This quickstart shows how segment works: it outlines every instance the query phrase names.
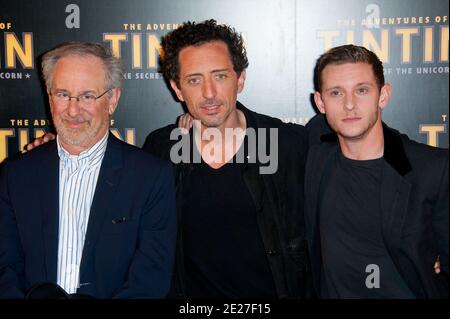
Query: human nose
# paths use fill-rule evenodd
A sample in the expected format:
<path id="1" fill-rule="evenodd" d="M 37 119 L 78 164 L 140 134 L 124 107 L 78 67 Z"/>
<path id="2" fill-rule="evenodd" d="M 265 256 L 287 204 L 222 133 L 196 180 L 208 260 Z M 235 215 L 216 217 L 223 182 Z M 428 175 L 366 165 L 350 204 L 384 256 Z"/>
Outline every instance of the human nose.
<path id="1" fill-rule="evenodd" d="M 213 79 L 209 79 L 205 81 L 204 82 L 202 89 L 203 93 L 202 91 L 203 97 L 208 99 L 215 98 L 216 94 L 216 88 L 214 82 L 211 80 Z"/>
<path id="2" fill-rule="evenodd" d="M 70 97 L 68 102 L 67 111 L 68 115 L 72 117 L 73 117 L 79 114 L 80 113 L 81 105 L 80 107 L 79 101 L 80 101 L 78 97 Z"/>
<path id="3" fill-rule="evenodd" d="M 345 99 L 344 100 L 344 109 L 348 111 L 350 111 L 354 109 L 356 105 L 356 103 L 353 96 L 351 95 L 346 95 Z"/>

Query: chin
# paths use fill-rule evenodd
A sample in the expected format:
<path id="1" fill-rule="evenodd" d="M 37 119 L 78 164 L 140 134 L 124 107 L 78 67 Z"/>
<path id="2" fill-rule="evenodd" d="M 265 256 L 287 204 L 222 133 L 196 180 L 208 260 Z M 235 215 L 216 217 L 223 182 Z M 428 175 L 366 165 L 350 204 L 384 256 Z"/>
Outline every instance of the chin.
<path id="1" fill-rule="evenodd" d="M 87 138 L 73 137 L 65 137 L 67 138 L 63 138 L 63 140 L 66 144 L 74 146 L 83 146 L 87 144 Z"/>
<path id="2" fill-rule="evenodd" d="M 349 140 L 356 140 L 360 139 L 364 136 L 366 132 L 364 131 L 356 132 L 358 131 L 352 131 L 350 132 L 342 132 L 338 135 L 340 135 L 346 139 Z"/>
<path id="3" fill-rule="evenodd" d="M 209 119 L 210 120 L 206 119 L 208 120 L 203 120 L 200 122 L 204 125 L 203 126 L 210 128 L 214 127 L 218 127 L 223 124 L 223 121 L 218 120 L 220 119 L 213 120 Z"/>

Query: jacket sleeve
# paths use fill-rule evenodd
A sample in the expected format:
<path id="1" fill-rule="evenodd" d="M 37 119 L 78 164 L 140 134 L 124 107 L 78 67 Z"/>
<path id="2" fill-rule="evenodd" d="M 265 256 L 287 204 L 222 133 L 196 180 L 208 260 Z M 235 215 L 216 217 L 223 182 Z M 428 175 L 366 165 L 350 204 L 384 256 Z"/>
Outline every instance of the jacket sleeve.
<path id="1" fill-rule="evenodd" d="M 24 263 L 23 258 L 23 254 L 20 242 L 16 220 L 13 206 L 10 199 L 9 193 L 8 172 L 7 165 L 4 166 L 0 173 L 0 298 L 24 298 L 24 294 L 21 281 Z"/>
<path id="2" fill-rule="evenodd" d="M 441 178 L 438 197 L 433 212 L 433 229 L 438 247 L 440 258 L 441 270 L 448 274 L 449 270 L 448 256 L 449 254 L 449 160 L 448 151 L 446 151 L 446 156 L 444 160 L 444 167 Z"/>
<path id="3" fill-rule="evenodd" d="M 126 282 L 122 289 L 112 298 L 164 298 L 168 293 L 170 286 L 175 252 L 176 228 L 175 192 L 173 180 L 172 166 L 167 162 L 161 169 L 160 173 L 155 182 L 147 200 L 140 222 L 139 237 L 135 253 L 132 260 Z"/>

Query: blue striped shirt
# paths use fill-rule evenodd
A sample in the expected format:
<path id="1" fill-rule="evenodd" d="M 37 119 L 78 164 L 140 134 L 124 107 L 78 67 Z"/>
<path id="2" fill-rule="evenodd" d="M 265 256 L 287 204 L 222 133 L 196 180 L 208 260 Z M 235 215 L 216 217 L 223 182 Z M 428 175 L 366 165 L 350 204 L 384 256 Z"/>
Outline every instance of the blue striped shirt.
<path id="1" fill-rule="evenodd" d="M 68 293 L 75 293 L 79 285 L 79 273 L 81 260 L 90 211 L 93 198 L 103 157 L 106 149 L 108 132 L 104 137 L 88 150 L 84 151 L 77 156 L 71 155 L 61 146 L 59 137 L 57 137 L 58 154 L 60 159 L 59 182 L 59 232 L 58 249 L 57 272 L 57 283 Z"/>

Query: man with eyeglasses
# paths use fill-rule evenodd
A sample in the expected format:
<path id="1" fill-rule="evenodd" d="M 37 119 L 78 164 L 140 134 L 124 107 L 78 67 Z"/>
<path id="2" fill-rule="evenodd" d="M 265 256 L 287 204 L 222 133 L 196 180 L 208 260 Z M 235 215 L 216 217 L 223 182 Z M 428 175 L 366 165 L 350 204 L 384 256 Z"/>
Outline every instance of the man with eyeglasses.
<path id="1" fill-rule="evenodd" d="M 98 44 L 72 42 L 60 46 L 44 55 L 42 61 L 42 71 L 48 93 L 50 109 L 57 134 L 56 140 L 7 162 L 0 176 L 0 298 L 73 298 L 81 296 L 99 298 L 163 298 L 168 292 L 173 264 L 176 232 L 175 213 L 175 194 L 171 167 L 169 163 L 147 154 L 135 147 L 118 140 L 109 131 L 109 117 L 115 111 L 120 97 L 121 63 L 108 49 Z"/>

